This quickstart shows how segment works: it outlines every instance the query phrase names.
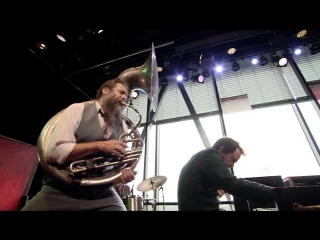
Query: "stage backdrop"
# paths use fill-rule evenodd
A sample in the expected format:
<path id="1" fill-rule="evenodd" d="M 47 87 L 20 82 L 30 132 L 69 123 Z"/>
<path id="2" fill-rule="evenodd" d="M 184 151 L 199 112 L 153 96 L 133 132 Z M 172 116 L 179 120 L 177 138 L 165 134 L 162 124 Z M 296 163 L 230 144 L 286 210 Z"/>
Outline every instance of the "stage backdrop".
<path id="1" fill-rule="evenodd" d="M 22 203 L 22 199 L 27 193 L 29 189 L 38 164 L 37 155 L 37 147 L 12 139 L 5 137 L 0 135 L 0 211 L 19 211 Z"/>

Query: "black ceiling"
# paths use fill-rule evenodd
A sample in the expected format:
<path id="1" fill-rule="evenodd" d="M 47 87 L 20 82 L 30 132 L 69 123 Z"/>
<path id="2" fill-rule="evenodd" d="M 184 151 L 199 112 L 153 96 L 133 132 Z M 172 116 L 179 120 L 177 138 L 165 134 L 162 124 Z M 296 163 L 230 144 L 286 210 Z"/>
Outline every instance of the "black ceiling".
<path id="1" fill-rule="evenodd" d="M 115 77 L 125 70 L 131 67 L 137 67 L 143 64 L 149 55 L 152 41 L 155 47 L 158 65 L 162 64 L 164 60 L 170 60 L 174 65 L 160 73 L 159 77 L 171 74 L 178 69 L 188 68 L 190 63 L 197 63 L 200 55 L 204 51 L 212 53 L 217 61 L 227 61 L 255 54 L 298 44 L 315 41 L 319 33 L 313 30 L 303 39 L 296 38 L 297 30 L 201 30 L 105 30 L 99 34 L 97 30 L 42 31 L 32 31 L 27 34 L 17 34 L 17 40 L 50 66 L 60 78 L 65 77 L 88 95 L 92 96 L 101 83 L 110 78 Z M 226 53 L 227 47 L 236 45 L 239 50 L 232 56 Z M 43 52 L 36 45 L 41 42 L 48 46 L 48 50 Z M 58 33 L 65 38 L 67 42 L 62 42 L 56 37 Z"/>
<path id="2" fill-rule="evenodd" d="M 188 69 L 198 63 L 200 54 L 207 52 L 213 54 L 215 62 L 225 62 L 285 48 L 292 48 L 297 45 L 306 45 L 319 41 L 319 30 L 309 30 L 305 38 L 300 39 L 296 38 L 297 30 L 110 30 L 106 29 L 100 33 L 95 30 L 87 30 L 75 29 L 62 31 L 35 29 L 31 30 L 25 29 L 21 31 L 17 31 L 7 39 L 8 43 L 4 47 L 8 55 L 4 69 L 3 80 L 1 84 L 1 98 L 2 114 L 0 118 L 0 134 L 32 144 L 36 144 L 36 139 L 46 121 L 57 112 L 74 102 L 84 101 L 94 96 L 97 89 L 105 80 L 115 77 L 128 68 L 141 66 L 145 61 L 150 53 L 151 44 L 154 44 L 158 66 L 168 59 L 171 63 L 170 68 L 159 72 L 159 78 L 173 74 L 179 70 Z M 226 53 L 227 48 L 234 45 L 239 49 L 233 56 Z M 43 51 L 38 47 L 38 43 L 44 43 L 49 50 Z M 67 42 L 62 42 L 56 37 L 58 33 L 65 38 Z M 23 122 L 25 127 L 18 127 Z"/>

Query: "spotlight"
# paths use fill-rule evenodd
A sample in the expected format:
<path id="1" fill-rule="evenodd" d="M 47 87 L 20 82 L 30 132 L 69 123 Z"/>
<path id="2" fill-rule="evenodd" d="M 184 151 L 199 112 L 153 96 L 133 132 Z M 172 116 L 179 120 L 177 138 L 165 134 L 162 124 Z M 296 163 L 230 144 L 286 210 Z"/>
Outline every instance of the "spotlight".
<path id="1" fill-rule="evenodd" d="M 66 42 L 65 38 L 58 34 L 57 35 L 56 34 L 57 38 L 63 42 Z"/>
<path id="2" fill-rule="evenodd" d="M 298 32 L 296 36 L 297 38 L 301 38 L 305 36 L 307 34 L 307 30 L 302 30 Z"/>
<path id="3" fill-rule="evenodd" d="M 216 69 L 217 72 L 221 72 L 223 70 L 221 66 L 217 66 Z"/>
<path id="4" fill-rule="evenodd" d="M 313 55 L 317 53 L 319 53 L 320 49 L 319 44 L 314 44 L 310 47 L 309 51 L 310 50 L 311 55 Z"/>
<path id="5" fill-rule="evenodd" d="M 206 69 L 204 69 L 202 73 L 203 77 L 205 78 L 210 76 L 210 74 L 208 70 Z"/>
<path id="6" fill-rule="evenodd" d="M 240 65 L 235 61 L 233 61 L 232 66 L 232 70 L 234 71 L 238 71 L 240 69 Z"/>
<path id="7" fill-rule="evenodd" d="M 136 99 L 138 97 L 139 93 L 136 89 L 135 91 L 132 91 L 131 94 L 132 99 Z"/>
<path id="8" fill-rule="evenodd" d="M 182 74 L 182 80 L 184 81 L 188 81 L 189 80 L 189 76 L 188 72 L 186 72 Z"/>
<path id="9" fill-rule="evenodd" d="M 236 52 L 236 48 L 232 47 L 233 48 L 229 48 L 227 52 L 229 53 L 227 54 L 234 54 Z"/>
<path id="10" fill-rule="evenodd" d="M 256 58 L 252 58 L 251 63 L 254 65 L 258 63 L 258 59 Z"/>
<path id="11" fill-rule="evenodd" d="M 301 53 L 301 49 L 297 48 L 296 48 L 294 49 L 293 50 L 296 55 L 302 54 Z"/>
<path id="12" fill-rule="evenodd" d="M 203 85 L 205 78 L 202 74 L 200 74 L 197 79 L 198 83 L 202 83 Z"/>
<path id="13" fill-rule="evenodd" d="M 268 60 L 265 56 L 261 55 L 259 61 L 259 62 L 261 66 L 266 66 L 264 65 L 268 64 Z"/>
<path id="14" fill-rule="evenodd" d="M 275 53 L 273 53 L 271 57 L 271 59 L 272 63 L 278 67 L 284 67 L 286 66 L 288 61 L 286 57 L 283 56 L 281 57 Z"/>
<path id="15" fill-rule="evenodd" d="M 161 80 L 161 85 L 163 86 L 167 86 L 168 84 L 168 80 L 165 78 Z"/>
<path id="16" fill-rule="evenodd" d="M 197 82 L 198 80 L 198 76 L 196 75 L 192 75 L 191 78 L 192 83 L 193 82 Z"/>
<path id="17" fill-rule="evenodd" d="M 194 75 L 192 75 L 191 78 L 192 82 L 195 83 L 199 83 L 203 84 L 205 79 L 205 78 L 201 73 L 200 75 L 196 74 Z"/>

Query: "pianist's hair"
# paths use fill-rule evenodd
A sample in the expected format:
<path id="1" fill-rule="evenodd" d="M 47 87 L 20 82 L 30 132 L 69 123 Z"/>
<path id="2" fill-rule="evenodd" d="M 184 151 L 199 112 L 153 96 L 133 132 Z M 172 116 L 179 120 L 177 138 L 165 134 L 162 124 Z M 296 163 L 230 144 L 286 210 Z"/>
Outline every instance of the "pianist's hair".
<path id="1" fill-rule="evenodd" d="M 226 137 L 222 138 L 221 138 L 215 142 L 215 144 L 211 147 L 213 148 L 217 150 L 219 150 L 222 146 L 224 149 L 224 153 L 233 153 L 236 149 L 237 148 L 239 149 L 242 155 L 246 155 L 238 142 L 230 138 Z"/>

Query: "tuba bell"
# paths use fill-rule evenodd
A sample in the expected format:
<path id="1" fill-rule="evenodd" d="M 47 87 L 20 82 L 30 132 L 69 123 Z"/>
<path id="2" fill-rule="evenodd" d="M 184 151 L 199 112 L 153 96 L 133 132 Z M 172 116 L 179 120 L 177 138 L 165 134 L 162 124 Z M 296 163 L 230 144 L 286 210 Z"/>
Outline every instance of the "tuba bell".
<path id="1" fill-rule="evenodd" d="M 122 168 L 127 168 L 134 170 L 140 160 L 143 148 L 143 143 L 138 128 L 141 123 L 142 117 L 137 109 L 127 102 L 122 102 L 122 111 L 127 108 L 133 109 L 139 117 L 138 123 L 134 124 L 130 119 L 123 115 L 123 118 L 128 127 L 128 133 L 123 133 L 118 140 L 127 143 L 131 143 L 131 149 L 127 150 L 123 158 L 113 156 L 110 162 L 110 158 L 100 157 L 89 159 L 83 159 L 75 161 L 67 165 L 62 165 L 52 164 L 48 162 L 48 147 L 51 135 L 54 129 L 65 109 L 60 111 L 49 120 L 43 128 L 38 138 L 37 144 L 38 156 L 38 160 L 42 169 L 53 177 L 65 183 L 83 186 L 89 186 L 106 184 L 111 183 L 117 183 L 121 174 Z M 118 77 L 124 80 L 129 85 L 129 92 L 136 90 L 142 90 L 146 92 L 150 100 L 153 111 L 156 110 L 158 102 L 158 77 L 156 57 L 153 42 L 152 44 L 151 51 L 148 58 L 144 64 L 139 67 L 130 68 L 120 73 Z"/>

